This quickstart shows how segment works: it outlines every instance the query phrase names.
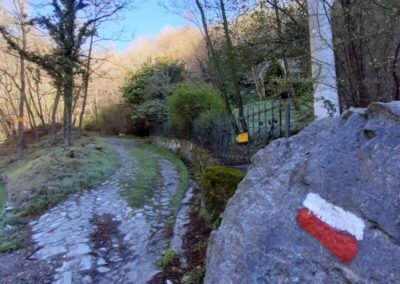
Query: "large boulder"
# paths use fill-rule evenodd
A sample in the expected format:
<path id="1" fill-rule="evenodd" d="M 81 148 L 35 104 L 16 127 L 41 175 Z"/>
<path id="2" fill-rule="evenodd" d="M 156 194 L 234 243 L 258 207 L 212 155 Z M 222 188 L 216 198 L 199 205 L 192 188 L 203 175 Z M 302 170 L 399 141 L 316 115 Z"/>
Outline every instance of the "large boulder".
<path id="1" fill-rule="evenodd" d="M 387 104 L 373 102 L 368 109 L 350 109 L 339 118 L 316 121 L 293 138 L 277 140 L 256 154 L 246 177 L 240 184 L 236 193 L 229 201 L 220 226 L 211 236 L 207 256 L 206 283 L 400 283 L 400 101 Z"/>

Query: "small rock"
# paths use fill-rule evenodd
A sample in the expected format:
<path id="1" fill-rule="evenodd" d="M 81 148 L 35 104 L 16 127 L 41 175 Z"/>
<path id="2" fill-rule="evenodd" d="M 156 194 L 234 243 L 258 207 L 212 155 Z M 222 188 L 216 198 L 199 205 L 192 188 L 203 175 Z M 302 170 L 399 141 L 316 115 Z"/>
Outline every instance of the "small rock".
<path id="1" fill-rule="evenodd" d="M 114 262 L 114 263 L 122 261 L 122 258 L 118 255 L 114 254 L 116 255 L 111 256 L 109 260 L 112 262 Z"/>
<path id="2" fill-rule="evenodd" d="M 97 261 L 97 265 L 99 266 L 106 265 L 107 264 L 105 260 L 103 258 L 99 258 Z"/>
<path id="3" fill-rule="evenodd" d="M 65 284 L 71 284 L 72 282 L 72 273 L 69 271 L 68 271 L 63 274 L 62 283 Z"/>
<path id="4" fill-rule="evenodd" d="M 110 271 L 110 269 L 106 267 L 102 266 L 101 266 L 97 268 L 97 271 L 100 273 L 106 273 Z"/>

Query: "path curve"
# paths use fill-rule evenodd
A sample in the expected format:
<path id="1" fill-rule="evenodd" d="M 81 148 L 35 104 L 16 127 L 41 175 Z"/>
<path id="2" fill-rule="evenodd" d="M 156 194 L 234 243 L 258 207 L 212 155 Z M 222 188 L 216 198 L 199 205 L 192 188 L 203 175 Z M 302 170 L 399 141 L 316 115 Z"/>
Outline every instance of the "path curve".
<path id="1" fill-rule="evenodd" d="M 162 251 L 168 247 L 168 241 L 165 237 L 164 229 L 170 212 L 169 208 L 170 196 L 176 192 L 179 181 L 179 176 L 174 166 L 168 161 L 154 156 L 159 165 L 162 176 L 161 184 L 155 189 L 154 196 L 150 202 L 141 209 L 131 209 L 119 194 L 120 186 L 127 182 L 134 174 L 136 163 L 132 156 L 128 153 L 129 148 L 135 147 L 134 143 L 116 139 L 109 139 L 109 143 L 113 147 L 120 157 L 121 166 L 111 178 L 95 189 L 71 196 L 68 200 L 60 204 L 43 215 L 37 220 L 30 223 L 32 231 L 32 238 L 36 246 L 35 258 L 46 261 L 56 268 L 53 283 L 133 283 L 138 284 L 147 282 L 159 271 L 155 263 Z"/>

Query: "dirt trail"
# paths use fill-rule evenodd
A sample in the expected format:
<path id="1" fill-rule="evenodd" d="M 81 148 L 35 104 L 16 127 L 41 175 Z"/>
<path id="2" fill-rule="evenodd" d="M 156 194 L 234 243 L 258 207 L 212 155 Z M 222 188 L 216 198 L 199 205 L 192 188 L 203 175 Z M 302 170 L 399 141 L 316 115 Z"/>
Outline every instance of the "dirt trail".
<path id="1" fill-rule="evenodd" d="M 168 247 L 169 241 L 165 236 L 164 230 L 170 210 L 170 196 L 176 192 L 179 180 L 179 176 L 174 166 L 169 162 L 158 157 L 154 156 L 158 163 L 162 174 L 161 185 L 155 189 L 153 199 L 140 209 L 133 209 L 129 207 L 119 194 L 120 186 L 128 181 L 135 172 L 136 162 L 129 153 L 129 148 L 136 147 L 133 143 L 116 139 L 109 139 L 110 144 L 117 152 L 121 161 L 121 166 L 113 176 L 96 189 L 72 196 L 67 200 L 46 213 L 37 220 L 30 223 L 32 231 L 32 237 L 36 251 L 32 257 L 50 264 L 55 270 L 52 283 L 146 283 L 155 274 L 159 271 L 155 263 L 162 251 Z"/>

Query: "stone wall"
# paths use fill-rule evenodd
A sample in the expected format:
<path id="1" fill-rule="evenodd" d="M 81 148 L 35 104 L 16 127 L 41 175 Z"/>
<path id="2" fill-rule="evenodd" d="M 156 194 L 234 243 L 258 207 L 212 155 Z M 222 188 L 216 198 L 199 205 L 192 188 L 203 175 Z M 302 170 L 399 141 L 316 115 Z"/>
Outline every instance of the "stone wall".
<path id="1" fill-rule="evenodd" d="M 150 143 L 156 146 L 167 149 L 175 153 L 181 157 L 184 161 L 190 163 L 199 173 L 203 173 L 207 167 L 220 164 L 216 159 L 215 159 L 205 150 L 189 141 L 180 139 L 173 138 L 157 137 L 151 137 Z"/>

